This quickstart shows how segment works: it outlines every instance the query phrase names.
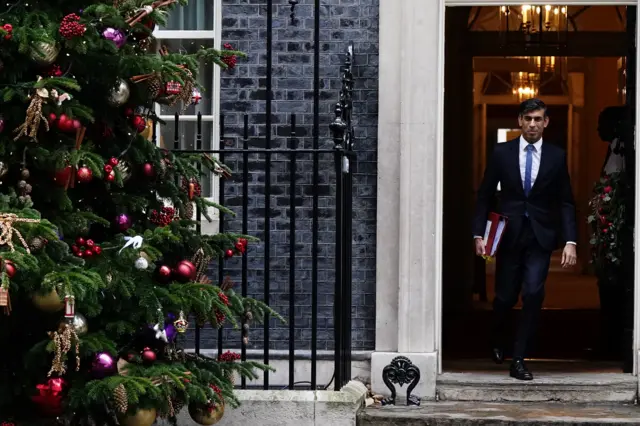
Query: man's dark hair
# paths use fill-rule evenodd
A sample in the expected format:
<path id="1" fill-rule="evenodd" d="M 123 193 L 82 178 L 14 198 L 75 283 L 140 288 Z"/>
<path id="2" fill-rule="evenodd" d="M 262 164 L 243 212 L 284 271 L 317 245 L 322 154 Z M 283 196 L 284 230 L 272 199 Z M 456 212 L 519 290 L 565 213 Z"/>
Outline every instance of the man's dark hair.
<path id="1" fill-rule="evenodd" d="M 519 111 L 519 115 L 522 116 L 530 112 L 541 110 L 543 110 L 545 118 L 547 115 L 547 107 L 545 103 L 539 99 L 535 98 L 531 98 L 524 101 L 520 104 Z"/>

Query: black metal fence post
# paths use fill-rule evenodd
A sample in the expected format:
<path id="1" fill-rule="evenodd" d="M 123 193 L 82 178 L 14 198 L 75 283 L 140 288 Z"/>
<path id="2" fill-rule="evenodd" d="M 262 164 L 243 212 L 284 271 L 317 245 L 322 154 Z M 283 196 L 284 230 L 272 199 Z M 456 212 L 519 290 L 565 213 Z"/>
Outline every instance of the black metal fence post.
<path id="1" fill-rule="evenodd" d="M 289 158 L 289 266 L 289 336 L 289 389 L 293 389 L 295 382 L 295 331 L 296 283 L 296 178 L 296 151 L 297 147 L 296 134 L 296 115 L 292 113 L 291 118 L 290 147 L 291 152 Z"/>
<path id="2" fill-rule="evenodd" d="M 242 173 L 243 177 L 242 188 L 242 235 L 248 235 L 248 224 L 249 178 L 249 168 L 248 164 L 249 160 L 249 118 L 246 113 L 243 118 L 243 162 Z M 242 284 L 241 293 L 243 297 L 247 297 L 248 293 L 248 277 L 247 273 L 248 265 L 248 256 L 246 250 L 242 255 L 242 270 L 241 274 Z M 248 336 L 245 335 L 248 324 L 246 315 L 243 315 L 242 322 L 241 357 L 242 362 L 247 360 L 247 348 Z M 242 376 L 241 383 L 241 388 L 246 390 L 246 378 Z"/>
<path id="3" fill-rule="evenodd" d="M 344 149 L 344 137 L 347 125 L 342 119 L 342 107 L 339 102 L 335 108 L 335 120 L 330 124 L 335 151 L 334 156 L 336 179 L 336 197 L 335 220 L 336 224 L 335 235 L 335 284 L 334 317 L 335 352 L 334 356 L 335 368 L 335 390 L 339 390 L 342 386 L 344 378 L 343 354 L 345 342 L 344 329 L 346 321 L 344 317 L 344 261 L 344 205 L 344 177 L 343 173 Z"/>

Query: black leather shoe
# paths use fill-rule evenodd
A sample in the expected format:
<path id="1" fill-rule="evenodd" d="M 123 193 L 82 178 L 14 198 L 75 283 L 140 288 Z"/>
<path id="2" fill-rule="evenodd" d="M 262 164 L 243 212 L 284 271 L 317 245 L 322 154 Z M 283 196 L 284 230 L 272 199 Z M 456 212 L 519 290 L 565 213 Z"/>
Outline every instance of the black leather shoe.
<path id="1" fill-rule="evenodd" d="M 533 380 L 533 376 L 526 366 L 522 359 L 514 359 L 510 367 L 510 376 L 519 380 L 524 380 L 526 381 Z"/>
<path id="2" fill-rule="evenodd" d="M 492 350 L 492 360 L 497 364 L 502 364 L 504 360 L 504 350 L 498 347 L 494 347 Z"/>

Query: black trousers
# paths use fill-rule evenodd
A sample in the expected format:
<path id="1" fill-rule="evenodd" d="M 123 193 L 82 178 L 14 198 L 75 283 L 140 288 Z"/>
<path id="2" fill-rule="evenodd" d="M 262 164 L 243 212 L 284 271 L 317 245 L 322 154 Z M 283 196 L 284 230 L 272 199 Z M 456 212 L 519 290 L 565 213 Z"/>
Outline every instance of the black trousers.
<path id="1" fill-rule="evenodd" d="M 506 319 L 510 311 L 518 301 L 518 297 L 521 292 L 523 305 L 513 353 L 513 358 L 524 358 L 535 334 L 545 293 L 544 286 L 548 273 L 550 262 L 551 252 L 541 247 L 538 242 L 531 227 L 529 220 L 525 219 L 515 246 L 498 250 L 496 258 L 496 268 L 495 297 L 493 303 L 494 314 L 493 325 L 493 344 L 500 347 L 504 345 Z"/>

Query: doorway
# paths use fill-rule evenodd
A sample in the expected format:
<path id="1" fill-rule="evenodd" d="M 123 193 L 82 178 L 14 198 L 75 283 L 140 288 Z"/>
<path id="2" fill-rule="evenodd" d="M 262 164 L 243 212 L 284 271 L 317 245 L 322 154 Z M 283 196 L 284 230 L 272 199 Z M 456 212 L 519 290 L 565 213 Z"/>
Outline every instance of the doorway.
<path id="1" fill-rule="evenodd" d="M 636 7 L 618 6 L 571 6 L 566 9 L 567 31 L 560 35 L 564 40 L 555 44 L 516 38 L 510 42 L 498 7 L 447 7 L 445 15 L 445 66 L 443 272 L 442 370 L 447 371 L 469 371 L 489 369 L 489 331 L 493 282 L 492 264 L 487 264 L 481 259 L 460 254 L 468 245 L 472 252 L 468 228 L 460 225 L 470 223 L 476 190 L 493 146 L 516 129 L 518 104 L 525 97 L 539 97 L 548 104 L 551 122 L 543 137 L 567 150 L 579 225 L 579 266 L 570 272 L 559 269 L 559 254 L 554 254 L 547 284 L 547 294 L 540 322 L 537 343 L 530 356 L 551 369 L 563 369 L 569 362 L 573 371 L 633 371 L 633 357 L 630 350 L 633 333 L 633 295 L 633 241 L 628 232 L 620 235 L 629 253 L 620 266 L 621 285 L 617 292 L 619 306 L 614 311 L 625 313 L 611 321 L 612 309 L 602 311 L 602 297 L 596 273 L 591 265 L 589 203 L 606 157 L 608 146 L 598 133 L 598 118 L 604 107 L 628 105 L 625 121 L 632 124 L 635 117 L 635 50 L 631 41 L 635 36 Z M 518 89 L 518 76 L 523 73 L 535 76 L 534 96 L 522 96 Z M 624 155 L 627 175 L 633 172 L 633 151 L 627 150 Z M 631 196 L 624 199 L 630 211 L 634 202 Z M 633 231 L 632 212 L 625 229 Z M 516 306 L 511 323 L 515 325 L 519 313 Z M 466 120 L 474 125 L 460 127 L 460 122 Z M 632 141 L 629 131 L 621 136 Z M 545 77 L 555 81 L 544 86 Z M 607 84 L 597 84 L 605 75 Z M 462 201 L 460 194 L 471 194 Z"/>

